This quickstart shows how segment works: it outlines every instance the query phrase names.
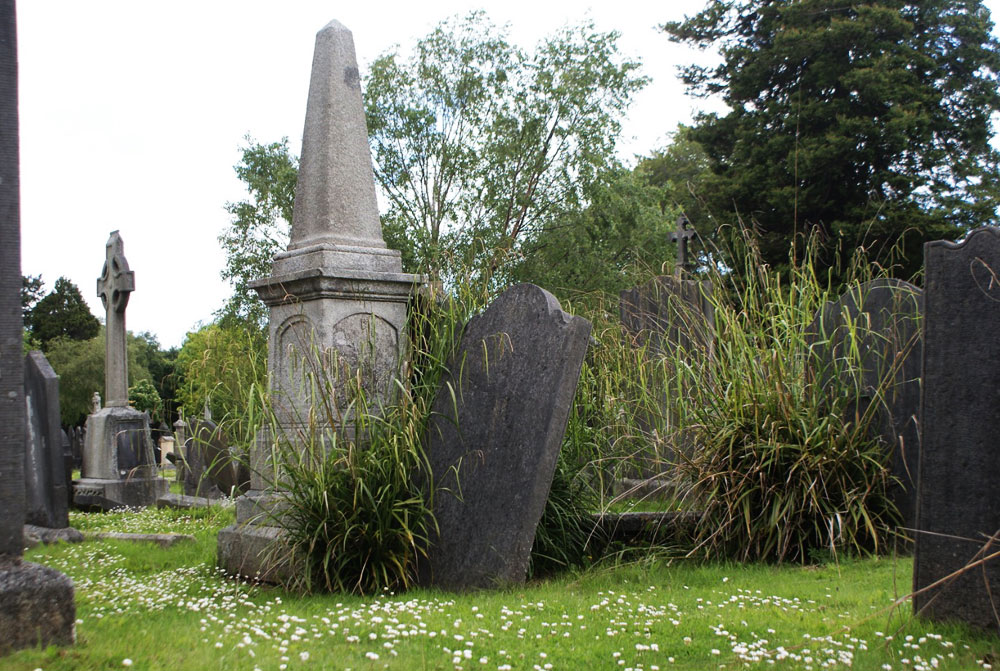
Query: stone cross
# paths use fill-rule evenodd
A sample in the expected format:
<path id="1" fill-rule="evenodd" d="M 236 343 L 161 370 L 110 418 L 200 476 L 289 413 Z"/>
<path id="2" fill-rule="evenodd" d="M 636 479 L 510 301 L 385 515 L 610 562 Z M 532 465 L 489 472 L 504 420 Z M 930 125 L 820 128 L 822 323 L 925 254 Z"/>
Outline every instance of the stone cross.
<path id="1" fill-rule="evenodd" d="M 690 223 L 687 217 L 682 213 L 677 220 L 677 231 L 670 234 L 670 241 L 678 243 L 677 259 L 676 266 L 678 270 L 686 270 L 688 266 L 687 250 L 688 240 L 695 235 L 695 231 L 688 228 Z"/>
<path id="2" fill-rule="evenodd" d="M 117 230 L 112 232 L 106 246 L 106 259 L 101 276 L 97 281 L 97 292 L 106 310 L 106 328 L 105 399 L 106 407 L 124 407 L 128 405 L 127 345 L 126 338 L 125 311 L 131 293 L 134 289 L 134 272 L 130 270 L 123 253 L 123 242 Z"/>

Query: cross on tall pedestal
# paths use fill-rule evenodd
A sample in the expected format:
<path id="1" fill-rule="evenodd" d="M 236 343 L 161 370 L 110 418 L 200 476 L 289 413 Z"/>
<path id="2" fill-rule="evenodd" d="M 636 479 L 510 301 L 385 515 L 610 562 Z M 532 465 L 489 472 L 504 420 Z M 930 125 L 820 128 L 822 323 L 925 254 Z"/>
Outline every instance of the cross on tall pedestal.
<path id="1" fill-rule="evenodd" d="M 97 292 L 106 310 L 105 407 L 124 407 L 128 406 L 127 365 L 127 349 L 125 319 L 125 311 L 131 293 L 134 289 L 134 272 L 130 270 L 123 253 L 123 242 L 117 230 L 112 232 L 106 246 L 106 259 L 101 276 L 97 281 Z"/>
<path id="2" fill-rule="evenodd" d="M 677 231 L 670 233 L 670 241 L 678 243 L 676 268 L 679 271 L 688 269 L 688 240 L 695 235 L 695 231 L 687 227 L 691 224 L 687 217 L 682 213 L 677 220 Z"/>

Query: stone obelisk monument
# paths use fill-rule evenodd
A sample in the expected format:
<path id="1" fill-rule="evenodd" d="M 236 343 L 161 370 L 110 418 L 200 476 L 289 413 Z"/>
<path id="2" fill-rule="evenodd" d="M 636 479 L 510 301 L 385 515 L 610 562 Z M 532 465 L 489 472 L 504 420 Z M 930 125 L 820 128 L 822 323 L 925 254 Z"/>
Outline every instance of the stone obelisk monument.
<path id="1" fill-rule="evenodd" d="M 130 270 L 123 252 L 123 243 L 118 231 L 113 231 L 106 245 L 106 257 L 101 276 L 97 279 L 97 290 L 106 310 L 105 407 L 89 415 L 83 458 L 82 478 L 74 484 L 74 502 L 81 507 L 95 507 L 107 509 L 122 506 L 149 506 L 168 491 L 169 483 L 158 475 L 154 461 L 150 429 L 146 415 L 128 406 L 128 385 L 125 310 L 134 287 L 134 272 Z"/>
<path id="2" fill-rule="evenodd" d="M 316 37 L 289 248 L 274 257 L 271 276 L 251 284 L 270 308 L 268 368 L 272 403 L 284 442 L 293 444 L 296 435 L 308 430 L 310 407 L 329 402 L 344 409 L 343 376 L 359 376 L 371 407 L 387 398 L 405 355 L 405 323 L 409 298 L 420 277 L 402 273 L 400 252 L 387 248 L 382 236 L 361 89 L 352 33 L 338 22 L 332 20 Z M 219 564 L 231 573 L 268 579 L 282 568 L 268 559 L 267 547 L 281 531 L 268 525 L 261 512 L 269 503 L 266 461 L 270 441 L 260 440 L 252 461 L 251 491 L 237 502 L 237 523 L 219 532 Z M 333 389 L 333 393 L 324 400 L 317 396 Z"/>

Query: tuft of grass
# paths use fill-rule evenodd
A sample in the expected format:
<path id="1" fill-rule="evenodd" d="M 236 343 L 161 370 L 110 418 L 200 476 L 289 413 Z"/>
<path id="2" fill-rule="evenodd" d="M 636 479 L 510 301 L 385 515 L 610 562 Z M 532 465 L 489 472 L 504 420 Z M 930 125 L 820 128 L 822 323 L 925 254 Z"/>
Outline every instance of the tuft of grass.
<path id="1" fill-rule="evenodd" d="M 666 357 L 675 375 L 675 402 L 685 435 L 697 449 L 679 452 L 678 470 L 691 482 L 690 495 L 704 511 L 694 552 L 706 556 L 753 560 L 808 562 L 817 552 L 838 553 L 885 552 L 898 516 L 888 494 L 890 449 L 881 443 L 873 425 L 877 402 L 860 411 L 856 402 L 867 394 L 862 381 L 861 324 L 848 324 L 844 346 L 832 362 L 824 361 L 826 343 L 809 329 L 816 312 L 831 296 L 830 288 L 818 280 L 807 257 L 792 268 L 787 286 L 761 263 L 754 238 L 746 236 L 747 264 L 739 284 L 717 274 L 711 300 L 714 306 L 716 337 L 708 356 L 691 356 L 680 347 Z M 875 392 L 875 399 L 887 397 L 883 390 Z M 816 375 L 821 366 L 826 374 Z"/>

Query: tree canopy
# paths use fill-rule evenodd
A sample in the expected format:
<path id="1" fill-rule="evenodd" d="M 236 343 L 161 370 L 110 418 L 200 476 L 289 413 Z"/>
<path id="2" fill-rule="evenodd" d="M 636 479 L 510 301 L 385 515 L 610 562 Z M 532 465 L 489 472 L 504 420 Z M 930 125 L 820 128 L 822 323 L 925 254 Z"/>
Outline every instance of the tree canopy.
<path id="1" fill-rule="evenodd" d="M 495 273 L 516 257 L 522 246 L 566 214 L 585 205 L 588 190 L 615 161 L 614 150 L 621 119 L 633 95 L 647 81 L 637 73 L 639 64 L 618 54 L 617 33 L 597 31 L 591 23 L 565 28 L 543 40 L 532 53 L 510 43 L 508 29 L 492 24 L 481 11 L 463 18 L 445 21 L 419 42 L 410 57 L 391 52 L 376 59 L 365 81 L 366 113 L 378 184 L 386 196 L 388 208 L 382 220 L 388 245 L 402 249 L 408 270 L 422 270 L 446 276 L 458 265 Z"/>
<path id="2" fill-rule="evenodd" d="M 828 239 L 822 262 L 839 271 L 834 249 L 864 247 L 874 261 L 890 263 L 894 245 L 904 254 L 892 272 L 908 277 L 922 265 L 921 245 L 925 240 L 959 236 L 963 230 L 995 221 L 998 198 L 998 153 L 990 147 L 991 115 L 1000 109 L 997 79 L 1000 55 L 988 11 L 979 0 L 865 0 L 849 3 L 826 0 L 710 0 L 699 14 L 663 26 L 673 40 L 703 47 L 717 47 L 723 59 L 717 67 L 684 67 L 682 78 L 695 95 L 719 94 L 730 109 L 725 115 L 700 115 L 690 137 L 707 151 L 713 174 L 702 190 L 712 214 L 722 223 L 741 219 L 759 229 L 765 261 L 781 269 L 797 236 L 814 228 Z"/>
<path id="3" fill-rule="evenodd" d="M 507 28 L 492 24 L 481 11 L 441 23 L 405 57 L 394 51 L 377 58 L 364 81 L 364 100 L 376 180 L 387 204 L 381 220 L 387 245 L 402 252 L 404 271 L 450 276 L 460 267 L 510 280 L 514 268 L 548 228 L 564 228 L 619 167 L 613 154 L 622 116 L 632 97 L 647 81 L 637 73 L 639 64 L 618 54 L 617 32 L 601 33 L 590 24 L 564 29 L 542 41 L 534 51 L 527 52 L 510 43 Z M 287 245 L 299 160 L 289 151 L 288 140 L 261 145 L 248 136 L 236 173 L 247 189 L 250 198 L 226 205 L 233 223 L 219 238 L 227 257 L 223 277 L 233 283 L 234 293 L 220 313 L 222 320 L 264 327 L 268 313 L 248 283 L 269 274 L 272 257 Z"/>
<path id="4" fill-rule="evenodd" d="M 92 398 L 94 391 L 104 395 L 105 387 L 105 331 L 103 326 L 99 326 L 97 336 L 87 340 L 76 340 L 66 337 L 60 337 L 50 341 L 46 356 L 54 371 L 60 376 L 60 413 L 63 426 L 75 426 L 84 422 L 92 407 Z M 133 387 L 139 380 L 151 378 L 144 364 L 143 354 L 148 342 L 128 332 L 127 336 L 128 384 Z"/>
<path id="5" fill-rule="evenodd" d="M 234 203 L 227 203 L 225 207 L 232 217 L 232 224 L 218 237 L 226 255 L 226 264 L 221 276 L 233 284 L 233 293 L 219 314 L 223 320 L 264 328 L 267 322 L 267 310 L 254 291 L 249 288 L 249 282 L 269 275 L 273 256 L 286 248 L 291 223 L 298 164 L 298 160 L 289 150 L 287 138 L 268 144 L 259 144 L 247 135 L 240 163 L 234 167 L 238 178 L 245 184 L 250 198 Z"/>
<path id="6" fill-rule="evenodd" d="M 98 319 L 92 315 L 77 286 L 63 276 L 55 281 L 54 290 L 36 302 L 27 314 L 26 325 L 30 331 L 32 339 L 40 344 L 41 348 L 46 351 L 53 340 L 63 337 L 73 340 L 88 340 L 97 336 L 100 326 Z"/>

